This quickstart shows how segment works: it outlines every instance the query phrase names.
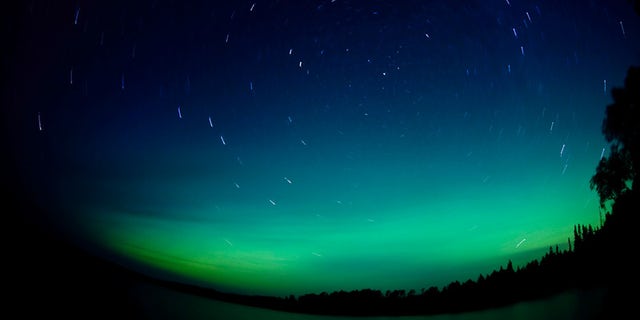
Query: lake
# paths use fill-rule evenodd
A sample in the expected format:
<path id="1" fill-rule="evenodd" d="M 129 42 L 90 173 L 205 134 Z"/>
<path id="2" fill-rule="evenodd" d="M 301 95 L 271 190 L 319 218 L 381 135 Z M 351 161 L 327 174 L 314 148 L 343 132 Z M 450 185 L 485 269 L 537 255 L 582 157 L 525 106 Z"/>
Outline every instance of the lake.
<path id="1" fill-rule="evenodd" d="M 519 303 L 506 307 L 467 313 L 423 316 L 383 317 L 347 317 L 325 316 L 289 313 L 245 306 L 214 300 L 179 292 L 152 284 L 137 284 L 129 290 L 128 294 L 139 309 L 140 315 L 145 318 L 156 319 L 238 319 L 319 320 L 374 319 L 378 320 L 395 319 L 411 320 L 416 319 L 445 320 L 521 319 L 594 319 L 602 309 L 605 295 L 605 290 L 572 291 L 556 295 L 546 299 Z"/>

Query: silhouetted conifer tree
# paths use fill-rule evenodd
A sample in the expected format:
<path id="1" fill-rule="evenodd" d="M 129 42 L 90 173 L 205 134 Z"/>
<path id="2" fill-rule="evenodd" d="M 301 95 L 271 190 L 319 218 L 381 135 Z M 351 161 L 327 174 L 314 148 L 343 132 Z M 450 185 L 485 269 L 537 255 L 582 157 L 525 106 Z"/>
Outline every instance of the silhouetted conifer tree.
<path id="1" fill-rule="evenodd" d="M 610 154 L 602 158 L 597 166 L 595 175 L 590 179 L 590 187 L 598 192 L 600 200 L 600 206 L 604 209 L 608 201 L 614 201 L 629 191 L 637 188 L 637 172 L 640 167 L 640 67 L 629 67 L 623 88 L 613 88 L 612 93 L 613 103 L 607 106 L 605 118 L 602 125 L 602 131 L 607 142 L 611 143 Z"/>

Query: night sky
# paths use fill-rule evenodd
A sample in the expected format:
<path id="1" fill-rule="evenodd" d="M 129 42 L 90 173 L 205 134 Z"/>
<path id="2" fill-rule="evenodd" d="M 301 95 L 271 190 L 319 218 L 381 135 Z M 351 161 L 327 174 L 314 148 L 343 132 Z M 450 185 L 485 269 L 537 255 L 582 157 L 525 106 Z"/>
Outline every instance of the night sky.
<path id="1" fill-rule="evenodd" d="M 20 1 L 6 14 L 13 17 L 2 23 L 11 35 L 4 40 L 12 46 L 3 54 L 5 127 L 11 143 L 7 157 L 29 193 L 29 200 L 48 210 L 52 226 L 99 255 L 151 275 L 198 284 L 229 292 L 276 295 L 359 289 L 421 289 L 479 277 L 513 260 L 516 266 L 540 257 L 553 245 L 565 249 L 575 224 L 600 225 L 597 194 L 588 188 L 599 159 L 609 151 L 600 129 L 612 88 L 622 86 L 627 68 L 640 60 L 640 20 L 627 1 L 523 1 L 519 0 L 459 1 L 280 1 Z"/>

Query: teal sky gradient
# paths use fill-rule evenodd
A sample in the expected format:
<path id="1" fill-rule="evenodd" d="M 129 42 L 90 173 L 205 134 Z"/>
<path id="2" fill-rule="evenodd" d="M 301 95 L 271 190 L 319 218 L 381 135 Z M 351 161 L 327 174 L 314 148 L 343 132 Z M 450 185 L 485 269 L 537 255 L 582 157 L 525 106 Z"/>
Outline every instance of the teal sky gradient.
<path id="1" fill-rule="evenodd" d="M 201 283 L 240 292 L 283 295 L 369 287 L 385 289 L 441 286 L 453 280 L 473 278 L 506 264 L 509 259 L 521 264 L 538 257 L 551 246 L 565 248 L 575 223 L 598 225 L 597 197 L 587 186 L 604 144 L 595 129 L 592 138 L 566 138 L 569 130 L 559 125 L 552 132 L 546 126 L 554 118 L 544 119 L 540 110 L 540 121 L 525 133 L 485 128 L 472 129 L 465 135 L 448 139 L 386 134 L 334 133 L 332 137 L 320 134 L 308 138 L 305 145 L 293 139 L 277 139 L 272 144 L 243 146 L 243 155 L 238 161 L 232 137 L 226 146 L 209 136 L 197 141 L 175 143 L 175 149 L 168 151 L 165 145 L 138 142 L 139 150 L 125 150 L 117 158 L 127 160 L 110 167 L 110 177 L 82 177 L 81 181 L 89 181 L 87 204 L 80 200 L 80 219 L 88 223 L 91 236 L 108 248 L 135 261 L 175 273 Z M 371 132 L 377 128 L 364 117 L 358 131 Z M 457 121 L 473 126 L 473 120 L 462 117 Z M 444 128 L 443 136 L 456 136 Z M 283 130 L 295 130 L 285 122 Z M 567 146 L 560 156 L 563 140 Z"/>

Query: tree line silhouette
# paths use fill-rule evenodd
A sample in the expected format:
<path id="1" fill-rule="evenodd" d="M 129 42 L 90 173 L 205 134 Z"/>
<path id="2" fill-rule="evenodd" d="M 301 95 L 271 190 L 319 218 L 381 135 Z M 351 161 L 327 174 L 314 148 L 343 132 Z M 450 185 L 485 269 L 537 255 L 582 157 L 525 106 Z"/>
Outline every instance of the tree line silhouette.
<path id="1" fill-rule="evenodd" d="M 372 316 L 429 315 L 433 314 L 466 312 L 498 307 L 529 300 L 542 298 L 573 289 L 607 288 L 615 279 L 622 280 L 614 276 L 620 266 L 614 261 L 624 258 L 615 248 L 618 229 L 613 214 L 609 214 L 601 227 L 595 228 L 590 225 L 574 225 L 573 241 L 568 237 L 569 249 L 560 250 L 558 245 L 550 247 L 548 252 L 539 259 L 532 260 L 524 266 L 515 268 L 510 260 L 503 266 L 485 275 L 480 274 L 476 280 L 469 279 L 463 282 L 453 281 L 440 289 L 434 286 L 419 290 L 390 290 L 384 291 L 369 289 L 315 293 L 305 294 L 297 297 L 293 295 L 285 297 L 259 296 L 249 296 L 225 293 L 180 283 L 162 283 L 174 289 L 220 300 L 252 306 L 290 312 L 329 315 Z"/>

